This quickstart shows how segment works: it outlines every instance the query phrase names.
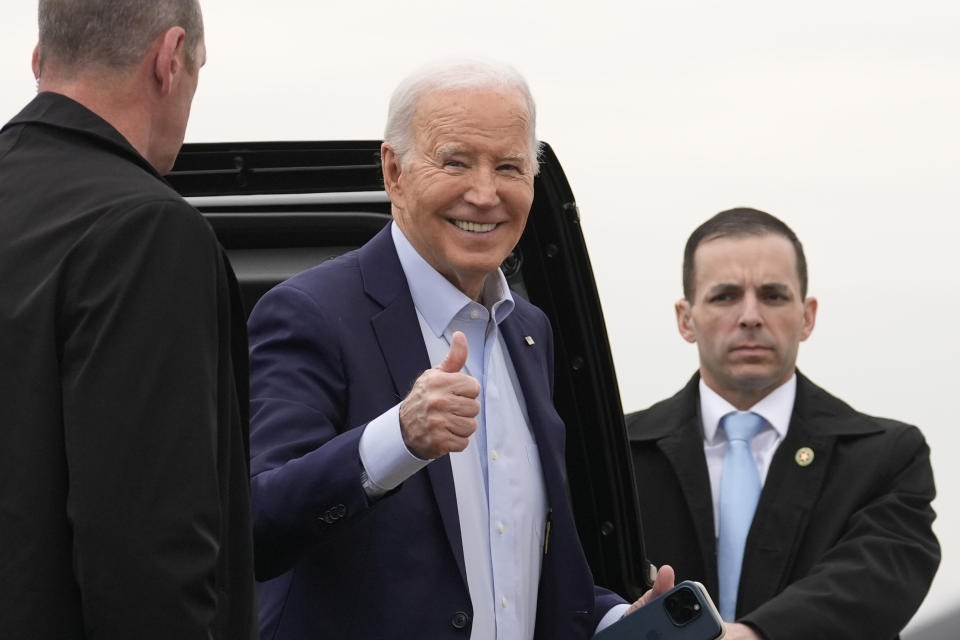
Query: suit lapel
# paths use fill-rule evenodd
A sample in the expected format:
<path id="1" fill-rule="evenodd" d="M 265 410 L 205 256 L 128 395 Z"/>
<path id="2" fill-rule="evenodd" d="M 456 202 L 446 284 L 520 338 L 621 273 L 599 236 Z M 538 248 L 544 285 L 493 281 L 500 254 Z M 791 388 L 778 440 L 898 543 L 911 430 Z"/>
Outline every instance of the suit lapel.
<path id="1" fill-rule="evenodd" d="M 532 430 L 539 452 L 546 490 L 548 506 L 553 506 L 566 499 L 562 469 L 557 465 L 563 451 L 556 433 L 550 433 L 549 426 L 556 421 L 550 419 L 554 412 L 549 385 L 550 354 L 543 352 L 552 343 L 548 336 L 535 335 L 523 316 L 523 311 L 519 303 L 514 312 L 499 326 L 520 385 Z M 527 344 L 526 336 L 532 337 L 533 344 Z"/>
<path id="2" fill-rule="evenodd" d="M 774 454 L 762 491 L 752 526 L 747 539 L 740 584 L 738 612 L 751 611 L 781 590 L 790 571 L 797 544 L 802 538 L 811 517 L 814 505 L 821 492 L 836 442 L 836 433 L 829 415 L 819 415 L 813 421 L 814 401 L 812 395 L 816 388 L 798 373 L 797 395 L 787 435 Z M 804 467 L 796 461 L 798 451 L 805 446 L 814 452 L 813 462 Z"/>
<path id="3" fill-rule="evenodd" d="M 407 282 L 387 225 L 384 229 L 360 250 L 359 262 L 366 293 L 383 307 L 382 311 L 372 317 L 371 323 L 386 365 L 391 375 L 398 401 L 406 396 L 415 380 L 430 366 L 429 357 L 423 341 L 423 336 Z M 445 456 L 430 463 L 426 469 L 441 516 L 445 532 L 465 585 L 466 577 L 461 532 L 451 465 L 449 457 Z"/>

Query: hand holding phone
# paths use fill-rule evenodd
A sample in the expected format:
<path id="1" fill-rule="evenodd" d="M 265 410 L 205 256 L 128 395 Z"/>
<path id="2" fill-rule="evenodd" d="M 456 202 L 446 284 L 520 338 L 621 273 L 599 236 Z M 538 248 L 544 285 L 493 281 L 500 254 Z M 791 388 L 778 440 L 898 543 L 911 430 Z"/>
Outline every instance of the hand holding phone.
<path id="1" fill-rule="evenodd" d="M 618 621 L 594 636 L 595 640 L 715 640 L 723 637 L 725 630 L 719 613 L 702 584 L 694 581 L 684 581 Z"/>

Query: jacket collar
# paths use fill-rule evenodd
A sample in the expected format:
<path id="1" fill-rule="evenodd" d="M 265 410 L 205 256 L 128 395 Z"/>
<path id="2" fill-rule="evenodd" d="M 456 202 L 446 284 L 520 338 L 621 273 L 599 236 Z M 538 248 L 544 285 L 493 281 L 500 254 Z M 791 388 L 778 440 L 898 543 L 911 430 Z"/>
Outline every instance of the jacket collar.
<path id="1" fill-rule="evenodd" d="M 133 162 L 159 179 L 164 180 L 153 166 L 131 145 L 115 127 L 80 103 L 64 95 L 52 92 L 41 92 L 0 130 L 4 131 L 17 125 L 33 124 L 57 128 L 90 139 L 99 145 L 103 146 Z"/>
<path id="2" fill-rule="evenodd" d="M 880 428 L 874 422 L 861 419 L 852 407 L 814 384 L 801 372 L 797 369 L 797 385 L 796 396 L 791 419 L 791 430 L 798 421 L 808 425 L 811 435 L 828 434 L 835 436 L 859 436 L 879 432 Z M 699 425 L 699 373 L 695 373 L 683 388 L 674 397 L 680 410 L 679 422 L 685 426 Z M 631 440 L 657 440 L 677 435 L 675 423 L 663 421 L 658 424 L 652 425 L 641 434 L 631 434 Z"/>

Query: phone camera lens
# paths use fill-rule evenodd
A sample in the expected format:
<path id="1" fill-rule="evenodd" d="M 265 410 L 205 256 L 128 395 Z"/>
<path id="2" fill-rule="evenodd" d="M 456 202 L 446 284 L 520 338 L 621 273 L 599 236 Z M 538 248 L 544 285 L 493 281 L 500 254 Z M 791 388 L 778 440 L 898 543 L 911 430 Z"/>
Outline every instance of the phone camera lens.
<path id="1" fill-rule="evenodd" d="M 664 600 L 664 606 L 672 622 L 678 626 L 684 626 L 699 616 L 701 612 L 701 606 L 694 592 L 688 587 L 684 586 L 667 596 Z"/>

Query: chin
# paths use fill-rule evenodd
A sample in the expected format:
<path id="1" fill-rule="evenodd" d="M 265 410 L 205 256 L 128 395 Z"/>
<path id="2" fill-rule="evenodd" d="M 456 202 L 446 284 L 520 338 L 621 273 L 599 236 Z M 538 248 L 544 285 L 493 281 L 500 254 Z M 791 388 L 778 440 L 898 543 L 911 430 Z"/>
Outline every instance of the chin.
<path id="1" fill-rule="evenodd" d="M 736 386 L 745 390 L 757 390 L 762 389 L 776 383 L 779 374 L 768 367 L 753 365 L 743 365 L 734 369 L 729 372 L 728 378 L 736 383 Z"/>

